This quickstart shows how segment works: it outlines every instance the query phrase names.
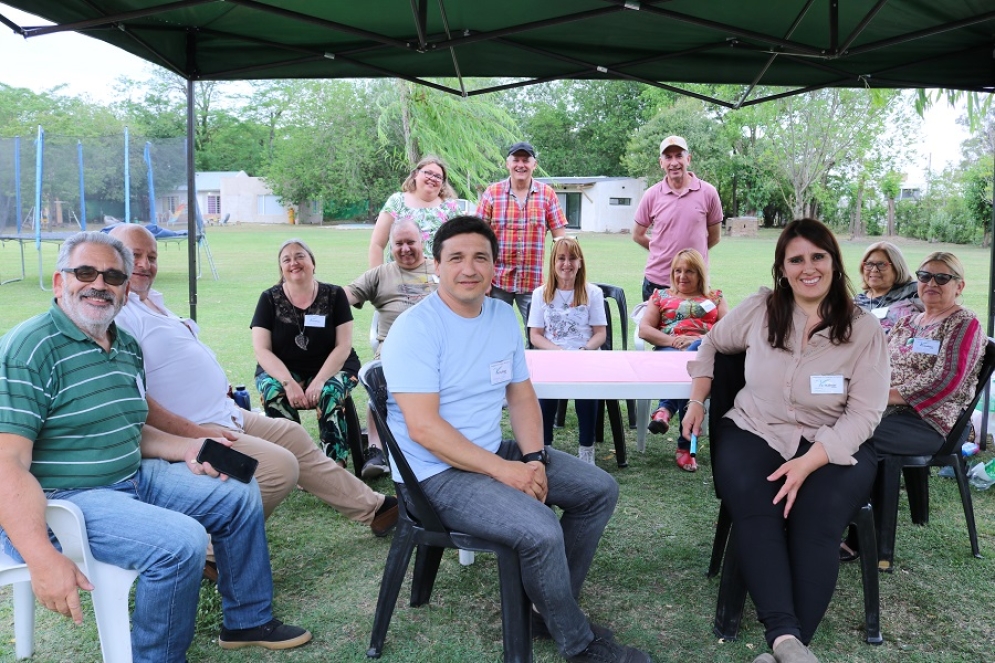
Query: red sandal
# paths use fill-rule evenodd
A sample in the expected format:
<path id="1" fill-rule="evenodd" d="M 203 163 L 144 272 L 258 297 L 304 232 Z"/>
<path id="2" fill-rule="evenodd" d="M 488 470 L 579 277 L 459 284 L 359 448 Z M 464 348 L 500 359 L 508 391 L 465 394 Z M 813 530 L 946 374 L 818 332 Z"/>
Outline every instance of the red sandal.
<path id="1" fill-rule="evenodd" d="M 677 449 L 675 456 L 676 463 L 678 467 L 687 472 L 696 472 L 698 468 L 697 466 L 696 459 L 691 455 L 689 450 L 681 449 Z"/>

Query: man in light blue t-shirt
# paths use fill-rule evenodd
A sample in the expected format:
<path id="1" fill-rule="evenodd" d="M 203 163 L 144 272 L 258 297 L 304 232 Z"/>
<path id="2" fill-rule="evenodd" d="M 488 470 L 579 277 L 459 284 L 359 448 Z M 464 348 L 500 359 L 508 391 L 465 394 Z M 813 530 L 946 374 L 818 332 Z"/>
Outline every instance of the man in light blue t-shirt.
<path id="1" fill-rule="evenodd" d="M 388 423 L 427 496 L 446 526 L 512 547 L 520 554 L 523 584 L 537 612 L 533 616 L 533 635 L 552 637 L 568 661 L 582 663 L 597 661 L 640 663 L 651 661 L 645 653 L 616 643 L 609 629 L 590 623 L 576 602 L 604 529 L 616 506 L 619 486 L 605 471 L 543 445 L 540 409 L 527 371 L 521 332 L 511 306 L 485 296 L 493 279 L 497 240 L 487 223 L 475 217 L 457 217 L 438 228 L 432 245 L 440 289 L 398 317 L 380 353 L 388 386 Z M 506 399 L 515 441 L 501 441 L 502 404 Z M 564 512 L 560 520 L 548 505 L 558 505 Z"/>

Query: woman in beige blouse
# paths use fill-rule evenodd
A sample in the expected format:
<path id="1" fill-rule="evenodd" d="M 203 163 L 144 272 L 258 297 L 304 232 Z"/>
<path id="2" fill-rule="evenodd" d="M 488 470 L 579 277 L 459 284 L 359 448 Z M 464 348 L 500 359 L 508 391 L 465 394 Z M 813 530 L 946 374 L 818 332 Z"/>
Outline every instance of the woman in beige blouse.
<path id="1" fill-rule="evenodd" d="M 714 434 L 722 437 L 722 453 L 716 455 L 713 471 L 734 524 L 738 560 L 773 654 L 763 653 L 755 663 L 812 663 L 818 660 L 807 647 L 832 597 L 838 572 L 840 536 L 856 509 L 867 502 L 876 473 L 876 456 L 871 446 L 863 444 L 872 434 L 886 405 L 889 371 L 885 337 L 876 319 L 855 307 L 837 241 L 829 229 L 817 220 L 803 219 L 788 223 L 777 243 L 773 268 L 774 290 L 764 289 L 743 301 L 712 328 L 688 368 L 693 379 L 690 403 L 682 427 L 685 435 L 698 434 L 705 415 L 703 403 L 711 390 L 714 353 L 746 353 L 745 370 L 746 385 Z"/>

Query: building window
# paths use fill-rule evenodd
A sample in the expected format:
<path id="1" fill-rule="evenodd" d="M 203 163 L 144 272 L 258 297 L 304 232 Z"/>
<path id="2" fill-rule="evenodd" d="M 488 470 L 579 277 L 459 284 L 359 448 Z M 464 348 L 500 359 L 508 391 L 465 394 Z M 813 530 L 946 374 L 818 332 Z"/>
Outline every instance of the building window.
<path id="1" fill-rule="evenodd" d="M 615 206 L 631 206 L 631 198 L 609 198 L 609 204 Z"/>
<path id="2" fill-rule="evenodd" d="M 174 214 L 179 206 L 179 196 L 167 196 L 165 201 L 167 210 L 169 214 Z"/>
<path id="3" fill-rule="evenodd" d="M 208 194 L 207 199 L 207 213 L 209 214 L 216 215 L 221 213 L 221 197 L 217 194 Z"/>
<path id="4" fill-rule="evenodd" d="M 310 203 L 310 213 L 313 215 L 320 213 L 321 209 L 318 201 L 313 199 Z"/>

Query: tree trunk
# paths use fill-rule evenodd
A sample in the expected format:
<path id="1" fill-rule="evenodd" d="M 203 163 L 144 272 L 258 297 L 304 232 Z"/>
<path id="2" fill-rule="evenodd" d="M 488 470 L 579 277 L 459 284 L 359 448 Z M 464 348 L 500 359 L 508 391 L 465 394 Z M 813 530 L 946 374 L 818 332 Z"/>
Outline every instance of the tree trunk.
<path id="1" fill-rule="evenodd" d="M 408 82 L 398 80 L 397 84 L 399 88 L 402 128 L 406 156 L 410 165 L 416 164 L 420 159 L 418 151 L 417 141 L 412 137 L 411 127 L 410 106 L 410 91 Z"/>
<path id="2" fill-rule="evenodd" d="M 889 198 L 888 201 L 887 230 L 887 235 L 890 237 L 895 235 L 895 198 Z"/>

